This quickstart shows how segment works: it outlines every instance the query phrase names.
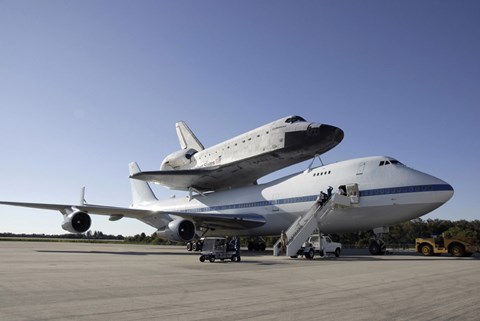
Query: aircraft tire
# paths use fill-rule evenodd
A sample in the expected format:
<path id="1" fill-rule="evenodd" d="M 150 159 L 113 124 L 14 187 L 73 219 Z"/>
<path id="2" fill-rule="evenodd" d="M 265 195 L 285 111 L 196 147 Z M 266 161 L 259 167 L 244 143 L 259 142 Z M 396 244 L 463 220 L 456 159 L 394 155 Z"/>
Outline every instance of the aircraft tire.
<path id="1" fill-rule="evenodd" d="M 371 255 L 379 255 L 381 251 L 380 245 L 375 241 L 371 241 L 371 242 L 369 246 L 369 251 Z"/>
<path id="2" fill-rule="evenodd" d="M 192 251 L 193 246 L 192 243 L 193 242 L 187 242 L 186 247 L 187 251 Z"/>
<path id="3" fill-rule="evenodd" d="M 193 242 L 192 245 L 192 250 L 195 251 L 201 251 L 202 249 L 202 243 L 200 242 Z"/>

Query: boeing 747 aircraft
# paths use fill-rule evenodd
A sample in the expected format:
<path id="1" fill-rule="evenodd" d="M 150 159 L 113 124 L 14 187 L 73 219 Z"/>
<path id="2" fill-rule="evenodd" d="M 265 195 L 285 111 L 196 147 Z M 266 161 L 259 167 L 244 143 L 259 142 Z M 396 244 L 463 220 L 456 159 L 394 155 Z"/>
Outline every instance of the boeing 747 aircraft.
<path id="1" fill-rule="evenodd" d="M 183 121 L 176 124 L 177 133 L 182 150 L 173 153 L 166 157 L 162 163 L 160 171 L 150 171 L 135 173 L 132 177 L 137 179 L 156 183 L 172 189 L 198 191 L 202 192 L 232 188 L 256 184 L 257 179 L 275 171 L 324 153 L 337 145 L 342 141 L 344 134 L 342 130 L 331 125 L 311 123 L 299 116 L 289 116 L 272 122 L 206 149 Z"/>
<path id="2" fill-rule="evenodd" d="M 312 207 L 321 191 L 326 191 L 330 186 L 334 187 L 355 186 L 355 201 L 348 206 L 337 206 L 318 223 L 323 233 L 333 233 L 366 230 L 390 225 L 417 218 L 434 210 L 449 200 L 454 192 L 452 186 L 440 179 L 408 167 L 391 157 L 377 156 L 344 161 L 311 169 L 275 180 L 268 183 L 200 194 L 189 197 L 158 201 L 146 181 L 131 179 L 133 203 L 129 208 L 87 204 L 83 201 L 78 204 L 54 204 L 11 202 L 2 201 L 0 204 L 61 211 L 64 219 L 62 227 L 71 233 L 84 233 L 91 227 L 90 214 L 108 215 L 112 221 L 125 217 L 134 218 L 156 228 L 159 236 L 173 241 L 184 242 L 195 240 L 202 236 L 259 236 L 278 235 Z M 130 175 L 134 177 L 140 170 L 136 163 L 130 163 Z"/>

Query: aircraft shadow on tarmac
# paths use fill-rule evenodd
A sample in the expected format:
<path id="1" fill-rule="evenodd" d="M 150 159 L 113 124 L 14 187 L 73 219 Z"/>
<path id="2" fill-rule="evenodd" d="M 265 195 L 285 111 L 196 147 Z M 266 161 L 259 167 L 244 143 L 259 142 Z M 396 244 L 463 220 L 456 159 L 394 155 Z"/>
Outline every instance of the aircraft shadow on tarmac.
<path id="1" fill-rule="evenodd" d="M 167 252 L 163 253 L 161 252 L 129 251 L 91 251 L 69 250 L 36 250 L 36 252 L 41 253 L 73 254 L 113 255 L 136 256 L 190 256 L 198 262 L 198 258 L 194 253 L 184 252 Z M 253 255 L 249 255 L 243 256 L 243 254 L 241 258 L 248 257 L 248 260 L 243 260 L 239 263 L 247 264 L 268 265 L 276 265 L 287 264 L 287 262 L 278 261 L 274 262 L 262 261 L 260 257 Z M 225 260 L 224 262 L 218 260 L 214 263 L 229 263 L 229 260 Z M 198 256 L 201 254 L 198 252 Z M 252 258 L 258 258 L 253 260 Z"/>
<path id="2" fill-rule="evenodd" d="M 160 252 L 130 251 L 90 251 L 68 250 L 36 250 L 36 252 L 43 253 L 76 254 L 110 254 L 115 255 L 138 256 L 151 255 L 166 256 L 194 256 L 190 253 L 172 252 L 164 253 Z"/>
<path id="3" fill-rule="evenodd" d="M 350 255 L 342 256 L 337 258 L 332 255 L 324 258 L 315 257 L 312 261 L 301 257 L 293 259 L 269 261 L 262 260 L 262 256 L 272 256 L 271 252 L 265 251 L 254 253 L 242 252 L 242 261 L 239 263 L 263 265 L 277 265 L 288 264 L 288 261 L 293 260 L 312 262 L 319 262 L 323 261 L 328 262 L 340 262 L 381 261 L 389 261 L 393 262 L 402 261 L 428 261 L 457 260 L 461 261 L 466 260 L 480 260 L 480 254 L 475 254 L 471 257 L 455 257 L 451 256 L 431 257 L 425 257 L 415 253 L 394 253 L 390 255 L 379 256 L 363 255 Z M 36 250 L 36 252 L 43 253 L 74 254 L 113 255 L 136 256 L 192 256 L 192 258 L 196 258 L 201 253 L 197 253 L 178 251 L 159 252 L 141 251 L 99 251 L 63 250 Z M 217 263 L 222 263 L 218 259 Z"/>

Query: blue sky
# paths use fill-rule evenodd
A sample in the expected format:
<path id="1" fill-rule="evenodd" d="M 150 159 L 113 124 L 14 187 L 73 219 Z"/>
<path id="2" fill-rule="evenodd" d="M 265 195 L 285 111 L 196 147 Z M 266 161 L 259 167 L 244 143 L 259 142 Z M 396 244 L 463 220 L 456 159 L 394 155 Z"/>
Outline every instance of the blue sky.
<path id="1" fill-rule="evenodd" d="M 176 121 L 185 120 L 206 147 L 281 117 L 296 113 L 311 121 L 335 125 L 345 130 L 345 139 L 338 147 L 322 156 L 325 163 L 372 155 L 392 155 L 409 166 L 444 179 L 456 189 L 452 201 L 424 218 L 461 219 L 479 219 L 476 190 L 479 181 L 480 51 L 480 3 L 475 1 L 84 1 L 0 1 L 0 165 L 1 169 L 0 200 L 60 203 L 77 203 L 81 186 L 87 186 L 86 198 L 90 203 L 129 206 L 131 202 L 127 163 L 137 160 L 143 170 L 156 170 L 166 155 L 179 149 L 174 127 Z M 64 233 L 60 226 L 62 218 L 59 212 L 0 207 L 0 232 Z M 104 217 L 94 216 L 92 229 L 114 234 L 152 233 L 155 229 L 134 220 L 109 221 Z M 304 169 L 308 164 L 302 163 L 270 176 L 262 181 Z M 159 187 L 153 187 L 159 199 L 178 193 Z"/>

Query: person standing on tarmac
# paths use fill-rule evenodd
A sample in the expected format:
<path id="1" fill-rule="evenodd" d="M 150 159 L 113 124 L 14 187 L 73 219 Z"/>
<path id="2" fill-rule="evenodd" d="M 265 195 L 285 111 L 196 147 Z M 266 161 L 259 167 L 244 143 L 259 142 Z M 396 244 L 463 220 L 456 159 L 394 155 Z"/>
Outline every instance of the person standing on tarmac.
<path id="1" fill-rule="evenodd" d="M 281 232 L 281 239 L 280 237 L 281 247 L 283 252 L 286 252 L 286 246 L 288 241 L 286 233 L 285 233 L 283 229 Z"/>

